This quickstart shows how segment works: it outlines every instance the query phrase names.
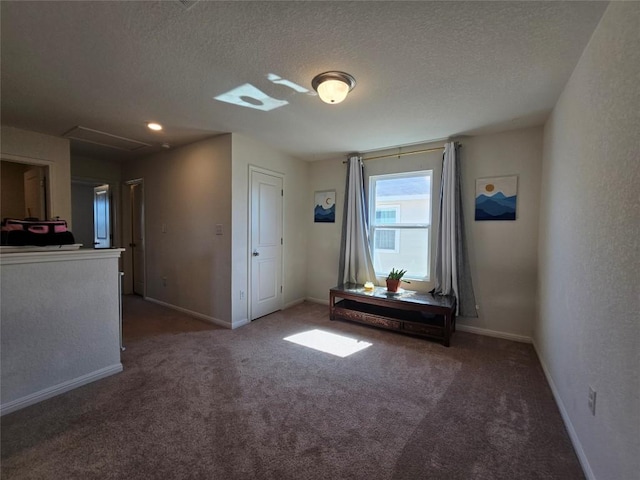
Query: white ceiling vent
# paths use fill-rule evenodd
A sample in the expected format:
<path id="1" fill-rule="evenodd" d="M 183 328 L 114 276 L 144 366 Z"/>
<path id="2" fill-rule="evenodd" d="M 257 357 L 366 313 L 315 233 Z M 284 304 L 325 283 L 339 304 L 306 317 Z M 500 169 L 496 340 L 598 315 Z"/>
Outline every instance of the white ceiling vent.
<path id="1" fill-rule="evenodd" d="M 175 0 L 175 2 L 179 4 L 182 8 L 186 10 L 190 10 L 194 5 L 200 1 L 201 0 Z"/>
<path id="2" fill-rule="evenodd" d="M 145 147 L 150 147 L 150 144 L 127 138 L 92 129 L 80 126 L 77 126 L 63 134 L 63 137 L 71 139 L 94 144 L 131 152 L 138 150 Z"/>

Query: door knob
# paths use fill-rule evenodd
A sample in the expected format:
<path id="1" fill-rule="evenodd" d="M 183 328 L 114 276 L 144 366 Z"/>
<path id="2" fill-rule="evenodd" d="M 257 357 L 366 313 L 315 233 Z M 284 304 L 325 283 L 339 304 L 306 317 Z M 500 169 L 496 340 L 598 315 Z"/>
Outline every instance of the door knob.
<path id="1" fill-rule="evenodd" d="M 255 257 L 259 256 L 259 252 L 255 251 L 254 251 L 252 255 Z"/>

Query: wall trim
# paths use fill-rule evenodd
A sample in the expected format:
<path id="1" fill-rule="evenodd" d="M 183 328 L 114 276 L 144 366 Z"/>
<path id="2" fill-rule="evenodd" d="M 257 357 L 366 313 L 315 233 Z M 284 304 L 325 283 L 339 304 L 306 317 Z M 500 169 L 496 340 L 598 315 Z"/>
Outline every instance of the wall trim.
<path id="1" fill-rule="evenodd" d="M 184 313 L 188 315 L 227 329 L 236 327 L 230 326 L 228 322 L 203 314 L 193 311 L 168 303 L 161 301 L 151 297 L 145 296 L 144 299 L 151 302 L 165 307 L 174 310 Z"/>
<path id="2" fill-rule="evenodd" d="M 61 383 L 33 393 L 9 402 L 0 405 L 0 416 L 5 415 L 40 402 L 93 382 L 123 371 L 122 363 L 118 363 Z"/>
<path id="3" fill-rule="evenodd" d="M 312 297 L 306 297 L 305 300 L 311 302 L 320 304 L 329 306 L 329 300 L 325 299 L 320 299 Z"/>
<path id="4" fill-rule="evenodd" d="M 251 323 L 251 321 L 247 318 L 245 318 L 233 323 L 232 324 L 231 329 L 235 329 Z"/>
<path id="5" fill-rule="evenodd" d="M 305 298 L 300 298 L 295 300 L 294 300 L 285 304 L 282 310 L 287 309 L 300 304 L 304 302 L 305 300 Z"/>
<path id="6" fill-rule="evenodd" d="M 4 254 L 0 256 L 0 264 L 5 265 L 52 262 L 62 262 L 76 260 L 90 260 L 110 258 L 118 258 L 125 249 L 121 248 L 97 249 L 84 249 L 66 250 L 57 248 L 54 246 L 51 250 L 46 247 L 2 247 L 6 249 L 34 249 L 37 251 L 18 251 L 11 253 Z"/>
<path id="7" fill-rule="evenodd" d="M 480 335 L 510 340 L 523 343 L 533 343 L 532 338 L 527 336 L 505 332 L 498 331 L 477 327 L 470 326 L 457 323 L 456 326 L 456 330 Z"/>
<path id="8" fill-rule="evenodd" d="M 591 468 L 587 457 L 577 434 L 574 428 L 567 411 L 561 398 L 560 394 L 544 361 L 534 340 L 532 343 L 540 364 L 544 373 L 560 412 L 562 419 L 582 468 L 587 480 L 596 480 L 596 477 Z"/>

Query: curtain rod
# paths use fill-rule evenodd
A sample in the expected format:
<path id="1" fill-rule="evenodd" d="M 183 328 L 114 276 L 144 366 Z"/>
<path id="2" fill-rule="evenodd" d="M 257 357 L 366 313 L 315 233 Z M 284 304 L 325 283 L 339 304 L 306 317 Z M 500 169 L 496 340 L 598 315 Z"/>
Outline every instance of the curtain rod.
<path id="1" fill-rule="evenodd" d="M 371 157 L 366 158 L 362 158 L 363 161 L 367 161 L 372 160 L 385 158 L 398 157 L 398 158 L 402 156 L 423 153 L 427 153 L 431 152 L 444 150 L 444 146 L 442 147 L 438 147 L 432 148 L 413 151 L 404 152 L 400 152 L 393 154 L 382 155 Z M 341 163 L 347 163 L 346 160 Z"/>

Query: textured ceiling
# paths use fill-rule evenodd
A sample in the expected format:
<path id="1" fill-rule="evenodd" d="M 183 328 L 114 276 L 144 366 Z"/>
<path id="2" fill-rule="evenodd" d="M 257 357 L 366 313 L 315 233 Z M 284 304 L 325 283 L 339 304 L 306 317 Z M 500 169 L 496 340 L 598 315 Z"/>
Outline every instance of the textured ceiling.
<path id="1" fill-rule="evenodd" d="M 605 9 L 606 3 L 590 2 L 197 2 L 187 10 L 178 1 L 120 2 L 1 2 L 1 124 L 59 136 L 78 125 L 153 144 L 133 153 L 72 142 L 72 154 L 121 159 L 148 154 L 165 142 L 175 146 L 223 132 L 241 132 L 306 160 L 334 157 L 350 151 L 365 151 L 441 139 L 455 135 L 541 124 L 557 99 Z M 266 76 L 271 73 L 309 89 L 313 76 L 327 70 L 343 70 L 355 76 L 358 85 L 341 105 L 326 105 L 316 97 L 270 81 Z M 213 98 L 247 82 L 269 96 L 289 103 L 268 112 L 217 101 Z M 162 133 L 150 133 L 144 125 L 152 119 L 166 126 Z"/>

